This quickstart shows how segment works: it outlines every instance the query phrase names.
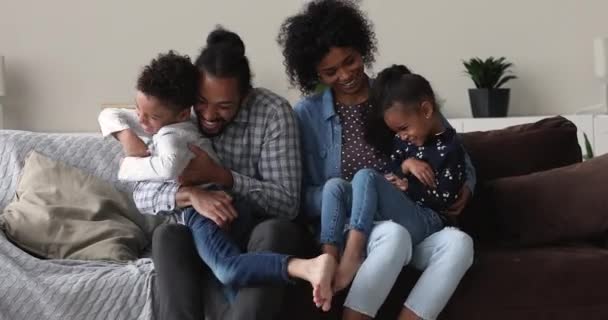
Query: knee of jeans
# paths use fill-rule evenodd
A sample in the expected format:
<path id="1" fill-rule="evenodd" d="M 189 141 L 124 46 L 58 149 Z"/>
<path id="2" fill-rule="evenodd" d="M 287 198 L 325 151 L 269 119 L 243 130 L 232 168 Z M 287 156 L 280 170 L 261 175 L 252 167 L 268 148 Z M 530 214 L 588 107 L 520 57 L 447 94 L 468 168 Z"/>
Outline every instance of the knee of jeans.
<path id="1" fill-rule="evenodd" d="M 444 248 L 444 253 L 447 260 L 455 267 L 460 267 L 463 271 L 468 269 L 473 264 L 474 250 L 474 244 L 472 238 L 464 232 L 456 228 L 448 227 L 443 230 L 442 242 L 440 246 Z"/>
<path id="2" fill-rule="evenodd" d="M 362 180 L 360 179 L 370 180 L 375 179 L 378 174 L 376 170 L 368 168 L 358 170 L 355 174 L 352 180 L 354 184 L 356 180 Z"/>
<path id="3" fill-rule="evenodd" d="M 349 182 L 341 178 L 331 178 L 324 184 L 323 189 L 323 194 L 329 194 L 334 196 L 338 196 L 344 194 L 347 190 Z"/>
<path id="4" fill-rule="evenodd" d="M 402 226 L 392 221 L 385 221 L 378 224 L 373 228 L 378 229 L 371 231 L 375 233 L 381 232 L 381 236 L 377 239 L 378 241 L 374 243 L 370 242 L 370 251 L 375 249 L 382 250 L 387 250 L 387 256 L 392 262 L 403 266 L 408 264 L 412 257 L 412 250 L 413 252 L 411 236 L 408 230 Z"/>
<path id="5" fill-rule="evenodd" d="M 191 231 L 186 226 L 175 224 L 168 224 L 157 227 L 155 230 L 152 237 L 152 257 L 155 263 L 155 264 L 164 263 L 170 261 L 189 259 L 193 258 L 193 261 L 200 261 L 194 243 Z"/>
<path id="6" fill-rule="evenodd" d="M 284 254 L 294 254 L 301 247 L 304 240 L 304 231 L 297 225 L 289 220 L 281 219 L 270 219 L 257 224 L 254 228 L 249 239 L 247 249 L 252 252 L 259 251 L 271 251 Z"/>

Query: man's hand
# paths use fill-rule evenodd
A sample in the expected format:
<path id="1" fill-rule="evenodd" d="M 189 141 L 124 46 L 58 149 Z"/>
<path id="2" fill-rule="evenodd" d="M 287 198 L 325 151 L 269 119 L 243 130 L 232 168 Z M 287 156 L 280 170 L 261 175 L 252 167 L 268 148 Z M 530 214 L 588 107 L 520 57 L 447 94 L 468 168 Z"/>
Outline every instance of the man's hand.
<path id="1" fill-rule="evenodd" d="M 130 129 L 125 130 L 121 131 L 114 134 L 115 138 L 120 142 L 123 148 L 124 152 L 126 156 L 135 157 L 146 157 L 151 155 L 146 144 Z"/>
<path id="2" fill-rule="evenodd" d="M 388 181 L 400 190 L 404 192 L 408 190 L 407 189 L 409 185 L 408 180 L 405 178 L 401 178 L 391 173 L 390 174 L 386 174 L 385 177 Z"/>
<path id="3" fill-rule="evenodd" d="M 458 198 L 452 205 L 445 213 L 450 216 L 459 216 L 467 204 L 471 197 L 472 193 L 466 185 L 463 185 L 460 190 L 458 196 Z"/>
<path id="4" fill-rule="evenodd" d="M 410 173 L 414 175 L 418 180 L 428 187 L 435 189 L 436 187 L 434 170 L 432 168 L 427 162 L 413 158 L 409 158 L 402 162 L 401 169 L 404 174 Z"/>
<path id="5" fill-rule="evenodd" d="M 193 145 L 189 145 L 190 151 L 194 153 L 195 157 L 190 162 L 178 178 L 178 182 L 182 185 L 189 186 L 210 183 L 215 183 L 228 188 L 232 188 L 233 182 L 232 173 L 222 166 L 218 164 L 204 151 L 198 147 Z"/>
<path id="6" fill-rule="evenodd" d="M 238 214 L 232 204 L 232 197 L 223 191 L 212 191 L 200 189 L 195 187 L 196 188 L 191 188 L 189 198 L 190 205 L 201 215 L 210 219 L 216 223 L 220 227 L 225 227 L 237 218 Z"/>

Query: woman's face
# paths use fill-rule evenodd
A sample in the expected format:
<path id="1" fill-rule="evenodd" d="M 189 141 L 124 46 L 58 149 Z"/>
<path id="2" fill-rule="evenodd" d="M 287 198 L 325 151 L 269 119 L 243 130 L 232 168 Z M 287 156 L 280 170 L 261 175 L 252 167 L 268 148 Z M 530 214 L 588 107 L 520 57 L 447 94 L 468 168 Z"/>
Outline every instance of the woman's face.
<path id="1" fill-rule="evenodd" d="M 336 94 L 349 95 L 358 93 L 365 87 L 367 79 L 364 72 L 364 66 L 363 59 L 360 53 L 352 48 L 346 47 L 331 47 L 329 51 L 320 62 L 317 67 L 317 71 L 320 81 L 324 84 L 332 88 Z"/>

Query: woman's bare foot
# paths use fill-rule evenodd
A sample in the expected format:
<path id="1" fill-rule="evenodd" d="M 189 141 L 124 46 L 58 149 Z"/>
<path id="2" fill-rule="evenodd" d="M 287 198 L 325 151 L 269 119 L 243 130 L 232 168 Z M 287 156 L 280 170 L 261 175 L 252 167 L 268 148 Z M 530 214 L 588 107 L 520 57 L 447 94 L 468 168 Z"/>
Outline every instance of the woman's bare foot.
<path id="1" fill-rule="evenodd" d="M 346 257 L 342 257 L 334 278 L 334 282 L 333 287 L 334 292 L 338 292 L 344 289 L 349 286 L 356 274 L 364 259 L 350 258 Z"/>

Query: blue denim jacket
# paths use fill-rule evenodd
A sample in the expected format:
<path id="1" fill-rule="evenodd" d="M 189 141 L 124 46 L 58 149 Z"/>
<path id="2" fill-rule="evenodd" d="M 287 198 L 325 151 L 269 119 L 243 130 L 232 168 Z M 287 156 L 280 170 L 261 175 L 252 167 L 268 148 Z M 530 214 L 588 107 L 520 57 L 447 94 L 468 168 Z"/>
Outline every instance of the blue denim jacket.
<path id="1" fill-rule="evenodd" d="M 326 181 L 332 178 L 341 176 L 341 163 L 342 129 L 339 118 L 334 109 L 333 95 L 330 88 L 321 93 L 306 97 L 297 103 L 294 108 L 297 116 L 301 140 L 303 168 L 302 185 L 302 210 L 309 216 L 321 216 L 321 197 L 322 189 Z M 466 167 L 466 185 L 470 190 L 474 191 L 476 180 L 475 170 L 468 155 L 465 155 Z M 452 126 L 445 120 L 446 128 Z"/>

